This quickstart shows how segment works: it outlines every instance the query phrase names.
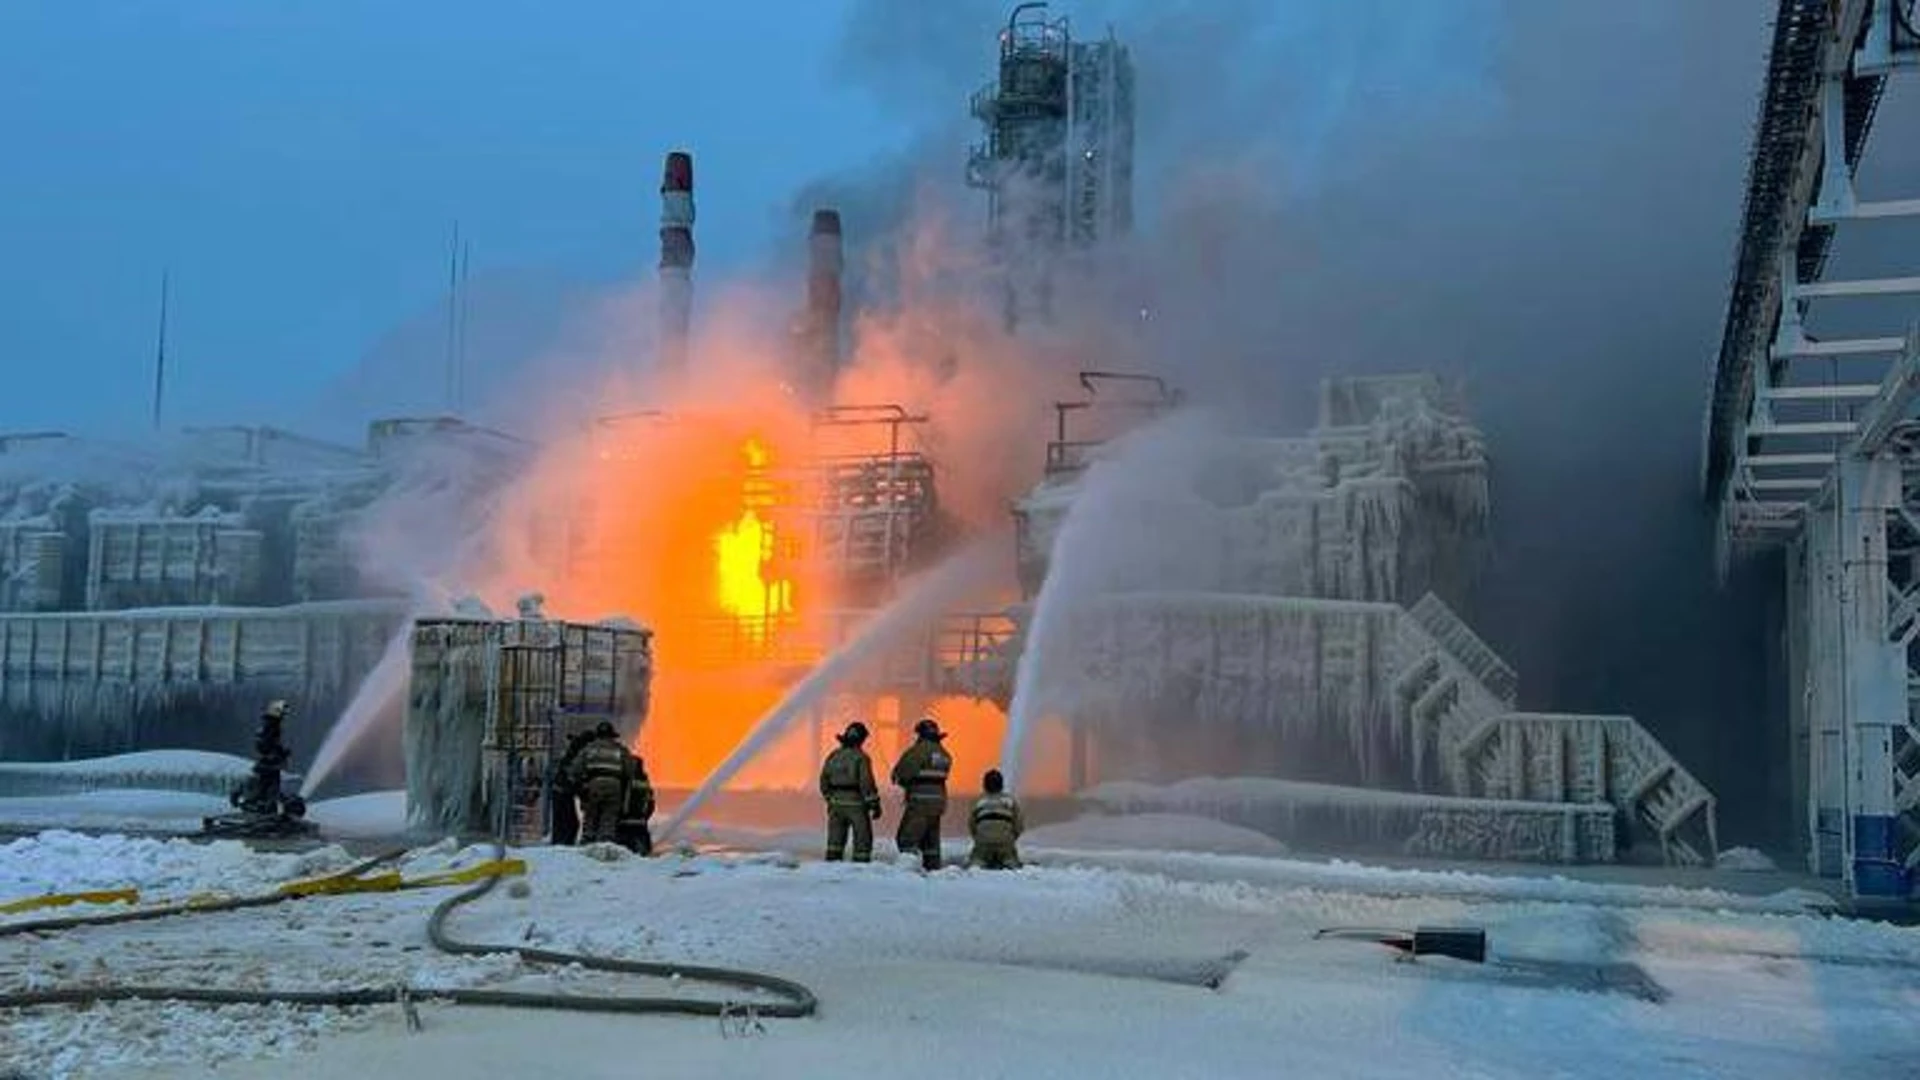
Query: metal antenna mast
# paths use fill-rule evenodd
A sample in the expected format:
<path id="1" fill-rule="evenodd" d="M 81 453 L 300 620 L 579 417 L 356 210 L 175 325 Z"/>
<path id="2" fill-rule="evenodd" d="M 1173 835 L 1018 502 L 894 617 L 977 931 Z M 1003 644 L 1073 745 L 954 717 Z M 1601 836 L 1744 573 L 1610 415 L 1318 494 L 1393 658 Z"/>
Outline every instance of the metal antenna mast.
<path id="1" fill-rule="evenodd" d="M 447 298 L 447 319 L 444 382 L 444 398 L 449 412 L 456 410 L 456 380 L 460 254 L 460 239 L 459 222 L 455 219 L 449 250 L 449 288 Z"/>
<path id="2" fill-rule="evenodd" d="M 463 409 L 466 403 L 469 302 L 468 282 L 471 244 L 469 240 L 463 242 L 460 249 L 458 280 L 458 329 L 456 341 L 456 373 L 454 402 L 456 411 Z"/>
<path id="3" fill-rule="evenodd" d="M 163 269 L 160 291 L 155 370 L 152 407 L 152 424 L 156 431 L 161 428 L 166 360 L 166 346 L 168 311 L 169 271 Z"/>

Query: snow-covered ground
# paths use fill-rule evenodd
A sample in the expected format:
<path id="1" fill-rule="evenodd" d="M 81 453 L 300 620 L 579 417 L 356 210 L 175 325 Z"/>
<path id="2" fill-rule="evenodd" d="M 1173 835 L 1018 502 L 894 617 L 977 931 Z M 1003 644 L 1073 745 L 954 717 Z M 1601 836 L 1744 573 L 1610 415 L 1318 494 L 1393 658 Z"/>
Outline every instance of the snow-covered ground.
<path id="1" fill-rule="evenodd" d="M 1266 834 L 1209 818 L 1175 814 L 1149 813 L 1130 815 L 1086 815 L 1068 821 L 1032 828 L 1021 841 L 1029 849 L 1077 849 L 1170 850 L 1222 854 L 1259 855 L 1286 855 L 1286 846 Z"/>
<path id="2" fill-rule="evenodd" d="M 111 789 L 188 792 L 225 798 L 234 787 L 250 777 L 252 761 L 222 753 L 174 749 L 137 752 L 106 757 L 58 762 L 0 762 L 0 796 L 24 796 L 79 793 Z M 287 774 L 292 783 L 298 784 L 299 774 Z"/>
<path id="3" fill-rule="evenodd" d="M 712 1021 L 428 1007 L 415 1034 L 393 1006 L 344 1013 L 142 1005 L 40 1010 L 0 1019 L 0 1064 L 33 1076 L 310 1077 L 319 1080 L 397 1075 L 834 1076 L 869 1067 L 940 1076 L 1126 1076 L 1597 1077 L 1913 1077 L 1920 1059 L 1920 931 L 1796 912 L 1796 900 L 1298 862 L 1274 858 L 1108 851 L 1103 866 L 1035 845 L 1026 871 L 918 873 L 895 865 L 829 865 L 780 853 L 599 860 L 578 849 L 530 849 L 528 889 L 501 890 L 455 918 L 460 936 L 601 954 L 752 967 L 803 980 L 821 996 L 817 1019 L 775 1022 L 744 1038 Z M 47 986 L 85 979 L 273 987 L 507 985 L 606 987 L 600 975 L 530 973 L 510 959 L 441 957 L 424 940 L 424 918 L 445 890 L 301 900 L 276 907 L 86 930 L 44 939 L 0 938 L 0 986 Z M 214 889 L 244 894 L 348 864 L 345 851 L 264 855 L 241 845 L 51 834 L 0 846 L 0 901 L 55 890 L 135 885 L 148 903 Z M 1495 962 L 1482 967 L 1438 959 L 1403 965 L 1378 946 L 1312 939 L 1326 925 L 1472 924 L 1488 928 Z M 485 851 L 443 845 L 414 853 L 408 873 L 484 858 Z M 1632 984 L 1633 964 L 1667 994 L 1664 1004 L 1594 987 Z M 638 981 L 626 993 L 700 992 Z M 1232 972 L 1216 990 L 1203 975 Z"/>
<path id="4" fill-rule="evenodd" d="M 94 791 L 83 794 L 59 794 L 0 798 L 0 830 L 21 831 L 56 828 L 99 830 L 126 830 L 161 833 L 199 831 L 205 817 L 231 811 L 228 798 L 181 791 L 120 789 Z"/>
<path id="5" fill-rule="evenodd" d="M 185 791 L 105 788 L 81 793 L 0 797 L 0 831 L 23 832 L 52 828 L 98 831 L 119 830 L 147 833 L 199 833 L 205 817 L 229 813 L 232 808 L 227 798 Z M 307 814 L 329 837 L 346 839 L 399 836 L 405 829 L 404 792 L 377 792 L 315 802 L 309 806 Z"/>

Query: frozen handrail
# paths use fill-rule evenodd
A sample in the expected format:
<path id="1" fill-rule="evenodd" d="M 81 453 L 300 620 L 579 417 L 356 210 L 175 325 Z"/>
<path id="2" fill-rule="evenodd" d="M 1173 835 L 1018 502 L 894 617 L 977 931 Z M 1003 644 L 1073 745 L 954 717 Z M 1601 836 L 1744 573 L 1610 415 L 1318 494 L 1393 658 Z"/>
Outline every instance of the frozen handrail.
<path id="1" fill-rule="evenodd" d="M 1499 699 L 1511 707 L 1517 699 L 1517 673 L 1445 604 L 1434 593 L 1428 593 L 1408 611 L 1413 619 Z"/>

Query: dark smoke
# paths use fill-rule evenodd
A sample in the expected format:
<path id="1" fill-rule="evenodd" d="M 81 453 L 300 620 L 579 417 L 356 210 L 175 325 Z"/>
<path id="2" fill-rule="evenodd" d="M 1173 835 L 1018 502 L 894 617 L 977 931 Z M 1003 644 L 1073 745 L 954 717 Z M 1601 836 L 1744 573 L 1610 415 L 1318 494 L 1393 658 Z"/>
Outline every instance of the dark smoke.
<path id="1" fill-rule="evenodd" d="M 1152 314 L 1144 351 L 1203 400 L 1240 405 L 1248 422 L 1280 431 L 1308 423 L 1317 380 L 1331 374 L 1430 369 L 1462 378 L 1495 452 L 1495 560 L 1471 616 L 1520 671 L 1526 708 L 1636 714 L 1721 797 L 1723 836 L 1766 842 L 1785 827 L 1785 726 L 1768 688 L 1778 643 L 1767 627 L 1780 578 L 1776 561 L 1748 562 L 1723 589 L 1713 580 L 1712 521 L 1697 491 L 1701 417 L 1731 269 L 1752 122 L 1770 36 L 1766 10 L 1735 0 L 1625 0 L 1611 4 L 1321 2 L 1317 3 L 1089 1 L 1056 6 L 1083 36 L 1112 22 L 1138 64 L 1137 235 L 1122 255 Z M 839 193 L 891 192 L 849 224 L 850 267 L 910 212 L 928 174 L 959 176 L 967 139 L 947 140 L 970 92 L 990 77 L 1003 3 L 905 5 L 869 0 L 855 5 L 839 67 L 905 113 L 933 118 L 928 150 Z M 795 221 L 838 182 L 822 181 L 794 204 Z"/>

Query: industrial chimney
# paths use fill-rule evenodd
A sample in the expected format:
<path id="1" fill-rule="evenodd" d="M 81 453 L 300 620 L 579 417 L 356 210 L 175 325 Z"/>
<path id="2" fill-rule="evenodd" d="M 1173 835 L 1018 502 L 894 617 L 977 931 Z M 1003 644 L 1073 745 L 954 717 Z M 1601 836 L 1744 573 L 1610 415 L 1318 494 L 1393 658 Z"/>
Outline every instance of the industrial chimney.
<path id="1" fill-rule="evenodd" d="M 818 209 L 813 212 L 809 240 L 809 258 L 807 288 L 807 363 L 824 396 L 829 395 L 840 364 L 840 323 L 842 307 L 841 283 L 844 257 L 840 214 L 835 209 Z"/>
<path id="2" fill-rule="evenodd" d="M 691 272 L 695 252 L 692 229 L 695 217 L 692 160 L 688 152 L 676 151 L 666 155 L 661 191 L 662 203 L 660 225 L 661 250 L 659 263 L 661 315 L 659 370 L 677 375 L 685 370 L 691 311 Z"/>

